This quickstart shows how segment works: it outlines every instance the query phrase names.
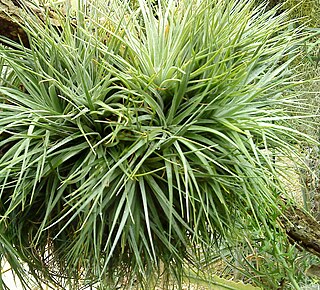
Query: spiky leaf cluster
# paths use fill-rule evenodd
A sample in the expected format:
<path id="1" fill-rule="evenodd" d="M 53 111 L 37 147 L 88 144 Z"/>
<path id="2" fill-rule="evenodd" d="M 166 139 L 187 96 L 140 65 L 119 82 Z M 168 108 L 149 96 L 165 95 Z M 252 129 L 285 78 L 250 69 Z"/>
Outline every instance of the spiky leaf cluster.
<path id="1" fill-rule="evenodd" d="M 0 90 L 0 207 L 1 253 L 18 271 L 24 271 L 16 262 L 17 257 L 25 262 L 35 277 L 49 279 L 58 284 L 66 280 L 70 285 L 100 283 L 102 288 L 115 277 L 128 281 L 134 276 L 141 283 L 161 269 L 171 270 L 179 277 L 184 261 L 198 265 L 201 259 L 212 254 L 212 247 L 225 239 L 231 242 L 246 225 L 238 222 L 246 218 L 251 227 L 268 227 L 268 223 L 274 224 L 278 212 L 279 178 L 272 160 L 273 150 L 285 151 L 292 140 L 290 131 L 274 122 L 286 116 L 282 106 L 288 102 L 287 96 L 292 85 L 288 66 L 294 56 L 298 37 L 283 15 L 276 17 L 274 11 L 263 13 L 254 8 L 252 1 L 158 1 L 155 5 L 143 0 L 132 6 L 122 1 L 112 0 L 65 10 L 67 15 L 54 13 L 56 19 L 52 22 L 50 12 L 44 20 L 29 14 L 25 25 L 30 41 L 30 49 L 8 42 L 11 47 L 1 45 L 2 75 Z"/>

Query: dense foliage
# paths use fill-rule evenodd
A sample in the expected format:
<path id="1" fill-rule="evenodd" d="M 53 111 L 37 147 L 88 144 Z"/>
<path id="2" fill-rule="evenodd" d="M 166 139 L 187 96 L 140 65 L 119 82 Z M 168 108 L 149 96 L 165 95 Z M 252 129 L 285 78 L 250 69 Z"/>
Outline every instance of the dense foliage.
<path id="1" fill-rule="evenodd" d="M 295 57 L 302 36 L 283 15 L 276 15 L 275 11 L 263 12 L 262 7 L 254 8 L 253 1 L 160 1 L 153 5 L 141 0 L 134 6 L 116 0 L 84 6 L 80 4 L 76 11 L 66 8 L 66 16 L 55 13 L 55 22 L 50 21 L 49 13 L 44 21 L 29 13 L 25 25 L 30 41 L 30 49 L 5 40 L 10 46 L 0 46 L 1 72 L 0 101 L 0 253 L 23 279 L 25 270 L 19 261 L 24 261 L 35 278 L 77 288 L 81 284 L 98 283 L 103 290 L 108 285 L 124 283 L 129 287 L 132 281 L 150 288 L 151 278 L 163 271 L 173 274 L 179 285 L 185 262 L 198 266 L 210 260 L 215 247 L 226 240 L 231 245 L 243 232 L 250 231 L 270 242 L 275 260 L 283 265 L 290 281 L 296 286 L 287 263 L 277 245 L 285 242 L 276 222 L 282 205 L 278 196 L 284 191 L 279 178 L 282 169 L 275 166 L 273 156 L 277 151 L 284 155 L 295 149 L 290 145 L 298 140 L 295 131 L 276 122 L 288 118 L 285 108 L 293 103 L 290 94 L 294 83 L 288 67 Z M 275 240 L 274 231 L 280 239 Z"/>
<path id="2" fill-rule="evenodd" d="M 310 27 L 319 28 L 320 26 L 320 6 L 318 0 L 307 0 L 303 1 L 295 0 L 271 0 L 266 2 L 264 1 L 256 0 L 256 4 L 266 3 L 266 8 L 271 9 L 277 6 L 279 10 L 285 10 L 289 13 L 289 17 L 298 21 L 305 24 Z"/>

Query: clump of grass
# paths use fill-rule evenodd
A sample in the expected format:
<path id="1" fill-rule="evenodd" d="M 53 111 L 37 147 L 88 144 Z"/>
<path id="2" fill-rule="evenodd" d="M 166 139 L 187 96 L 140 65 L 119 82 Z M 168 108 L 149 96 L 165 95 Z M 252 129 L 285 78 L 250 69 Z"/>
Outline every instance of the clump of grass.
<path id="1" fill-rule="evenodd" d="M 298 1 L 300 0 L 287 0 L 289 1 L 285 1 L 284 8 L 290 10 L 290 17 L 298 19 L 303 23 L 310 27 L 316 28 L 320 28 L 320 6 L 318 1 L 316 0 Z"/>
<path id="2" fill-rule="evenodd" d="M 303 0 L 305 1 L 297 0 L 273 0 L 265 1 L 255 0 L 257 6 L 263 4 L 264 8 L 269 9 L 277 8 L 280 11 L 286 10 L 289 14 L 289 18 L 298 20 L 300 23 L 313 28 L 320 28 L 320 6 L 318 0 Z"/>
<path id="3" fill-rule="evenodd" d="M 287 20 L 285 15 L 276 16 L 274 10 L 264 13 L 250 1 L 160 1 L 152 5 L 147 1 L 141 0 L 132 7 L 127 3 L 115 0 L 83 6 L 80 1 L 77 11 L 68 10 L 52 23 L 48 17 L 41 21 L 29 14 L 24 27 L 29 36 L 30 49 L 7 42 L 15 48 L 0 46 L 0 55 L 11 75 L 3 79 L 0 88 L 0 236 L 10 247 L 1 246 L 1 256 L 19 259 L 27 264 L 32 275 L 38 279 L 77 289 L 81 284 L 90 285 L 97 283 L 103 290 L 109 285 L 132 286 L 133 281 L 150 289 L 153 281 L 163 272 L 173 275 L 180 286 L 184 262 L 198 266 L 211 260 L 215 248 L 222 240 L 232 244 L 244 231 L 256 231 L 273 244 L 273 256 L 282 264 L 293 286 L 298 286 L 277 242 L 283 239 L 276 221 L 281 211 L 279 196 L 283 190 L 279 177 L 281 173 L 272 161 L 272 151 L 291 152 L 295 149 L 290 143 L 299 141 L 295 131 L 276 122 L 288 118 L 285 107 L 291 104 L 290 92 L 294 84 L 289 68 L 302 35 Z M 11 264 L 18 273 L 24 269 L 16 263 Z"/>

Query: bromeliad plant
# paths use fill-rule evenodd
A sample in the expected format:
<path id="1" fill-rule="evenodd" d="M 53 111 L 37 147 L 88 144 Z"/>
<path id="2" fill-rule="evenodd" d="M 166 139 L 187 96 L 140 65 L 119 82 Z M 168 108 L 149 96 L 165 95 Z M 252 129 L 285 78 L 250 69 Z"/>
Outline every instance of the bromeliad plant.
<path id="1" fill-rule="evenodd" d="M 275 16 L 275 10 L 263 13 L 261 7 L 254 8 L 253 1 L 171 0 L 154 3 L 139 0 L 134 6 L 124 0 L 79 4 L 77 9 L 65 8 L 66 15 L 56 13 L 54 22 L 48 15 L 38 19 L 29 12 L 24 29 L 29 34 L 30 49 L 2 39 L 7 45 L 0 46 L 0 54 L 7 77 L 2 76 L 0 90 L 0 240 L 0 253 L 23 279 L 23 271 L 29 271 L 35 278 L 73 289 L 95 283 L 104 290 L 107 285 L 124 283 L 129 287 L 131 282 L 151 288 L 151 278 L 163 272 L 173 274 L 180 286 L 184 263 L 191 263 L 198 267 L 201 261 L 209 260 L 214 248 L 222 241 L 233 242 L 241 232 L 254 228 L 273 242 L 273 231 L 278 231 L 276 219 L 280 213 L 279 196 L 282 189 L 278 171 L 270 153 L 291 151 L 294 131 L 275 123 L 286 118 L 285 106 L 290 105 L 290 91 L 293 84 L 288 66 L 294 57 L 300 34 L 285 20 L 285 15 Z M 288 266 L 275 245 L 274 255 L 287 269 L 293 284 Z"/>

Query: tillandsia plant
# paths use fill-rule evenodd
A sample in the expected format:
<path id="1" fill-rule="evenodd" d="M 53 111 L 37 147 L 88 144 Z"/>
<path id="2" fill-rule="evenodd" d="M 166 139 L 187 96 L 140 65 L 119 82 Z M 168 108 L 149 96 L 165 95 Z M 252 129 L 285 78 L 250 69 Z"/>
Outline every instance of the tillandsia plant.
<path id="1" fill-rule="evenodd" d="M 287 118 L 286 107 L 291 105 L 290 92 L 294 84 L 288 66 L 295 56 L 301 35 L 286 19 L 286 15 L 276 15 L 274 10 L 264 12 L 251 1 L 173 0 L 153 2 L 140 0 L 133 5 L 127 1 L 114 0 L 80 3 L 76 9 L 67 7 L 60 13 L 54 9 L 40 17 L 26 10 L 24 29 L 29 37 L 29 48 L 1 39 L 5 44 L 0 47 L 0 57 L 3 63 L 0 91 L 0 251 L 22 280 L 26 270 L 37 280 L 72 289 L 95 284 L 102 289 L 118 286 L 153 288 L 159 275 L 166 272 L 181 287 L 184 263 L 189 263 L 199 267 L 211 258 L 214 249 L 221 242 L 231 244 L 246 231 L 257 231 L 274 244 L 274 256 L 285 268 L 291 283 L 298 287 L 273 235 L 281 233 L 276 220 L 281 211 L 280 193 L 284 192 L 279 177 L 281 173 L 273 162 L 272 153 L 291 153 L 298 138 L 293 130 L 276 122 Z"/>

